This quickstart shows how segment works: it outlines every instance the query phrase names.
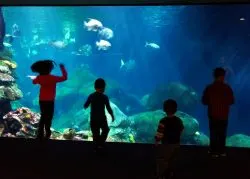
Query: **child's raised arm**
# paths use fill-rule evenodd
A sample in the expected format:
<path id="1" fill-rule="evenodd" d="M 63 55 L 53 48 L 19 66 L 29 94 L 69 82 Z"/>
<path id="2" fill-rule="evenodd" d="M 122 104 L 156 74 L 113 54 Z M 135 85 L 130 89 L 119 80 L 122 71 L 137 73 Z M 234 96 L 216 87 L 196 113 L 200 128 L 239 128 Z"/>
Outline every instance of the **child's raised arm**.
<path id="1" fill-rule="evenodd" d="M 56 82 L 62 82 L 67 80 L 68 76 L 67 72 L 64 65 L 62 64 L 60 64 L 60 68 L 62 73 L 62 76 L 54 76 Z"/>

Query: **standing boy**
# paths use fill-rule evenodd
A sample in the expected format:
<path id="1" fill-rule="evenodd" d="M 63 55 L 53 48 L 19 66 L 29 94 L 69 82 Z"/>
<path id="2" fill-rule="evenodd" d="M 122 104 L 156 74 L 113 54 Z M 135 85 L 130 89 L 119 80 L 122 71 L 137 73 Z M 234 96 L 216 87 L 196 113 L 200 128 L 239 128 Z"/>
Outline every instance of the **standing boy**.
<path id="1" fill-rule="evenodd" d="M 106 85 L 105 81 L 101 78 L 100 78 L 95 81 L 95 92 L 89 95 L 89 96 L 87 100 L 84 105 L 85 110 L 86 109 L 91 105 L 90 120 L 90 125 L 93 137 L 93 140 L 97 146 L 97 148 L 102 148 L 108 136 L 109 130 L 110 130 L 108 126 L 107 118 L 105 114 L 105 108 L 106 106 L 107 110 L 111 116 L 113 121 L 115 120 L 112 109 L 111 110 L 109 99 L 104 93 Z M 101 134 L 100 130 L 102 130 Z"/>
<path id="2" fill-rule="evenodd" d="M 234 97 L 233 92 L 230 86 L 224 82 L 225 78 L 226 72 L 223 68 L 216 68 L 214 71 L 214 82 L 206 87 L 203 93 L 202 102 L 203 104 L 208 106 L 208 113 L 210 133 L 210 150 L 209 152 L 215 157 L 222 156 L 226 156 L 225 150 L 226 148 L 226 139 L 227 133 L 228 119 L 230 108 L 231 105 L 234 104 Z"/>
<path id="3" fill-rule="evenodd" d="M 166 111 L 167 116 L 160 120 L 155 138 L 155 143 L 157 147 L 157 177 L 160 178 L 168 178 L 172 176 L 173 174 L 173 164 L 176 159 L 179 150 L 180 144 L 180 140 L 181 134 L 184 128 L 182 120 L 174 114 L 177 112 L 177 104 L 175 100 L 169 99 L 164 102 L 163 109 L 165 113 Z M 162 146 L 157 146 L 160 142 L 164 145 Z"/>

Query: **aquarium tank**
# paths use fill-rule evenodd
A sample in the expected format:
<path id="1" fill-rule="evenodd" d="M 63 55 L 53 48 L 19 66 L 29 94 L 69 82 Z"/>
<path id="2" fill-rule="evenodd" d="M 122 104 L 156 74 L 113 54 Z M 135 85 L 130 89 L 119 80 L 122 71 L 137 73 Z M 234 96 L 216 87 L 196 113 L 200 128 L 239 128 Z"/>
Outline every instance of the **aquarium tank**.
<path id="1" fill-rule="evenodd" d="M 57 85 L 57 89 L 51 139 L 60 140 L 69 140 L 92 141 L 92 136 L 89 123 L 90 110 L 82 108 L 88 96 L 94 89 L 94 81 L 100 77 L 106 79 L 107 87 L 105 92 L 109 97 L 116 120 L 112 122 L 109 113 L 107 117 L 110 131 L 107 141 L 112 142 L 141 143 L 153 143 L 155 134 L 159 120 L 166 115 L 162 110 L 163 101 L 170 98 L 176 100 L 178 104 L 178 111 L 176 115 L 182 119 L 185 127 L 180 143 L 188 145 L 201 145 L 205 146 L 209 144 L 209 135 L 207 109 L 201 102 L 201 98 L 204 88 L 213 81 L 213 68 L 222 67 L 227 71 L 226 80 L 232 87 L 236 99 L 235 104 L 231 107 L 227 137 L 227 145 L 237 147 L 250 147 L 250 97 L 249 93 L 250 89 L 250 5 L 195 5 L 177 6 L 102 6 L 70 7 L 1 7 L 0 22 L 0 95 L 0 136 L 5 137 L 14 137 L 35 138 L 40 116 L 40 112 L 38 100 L 39 92 L 39 85 L 33 85 L 30 76 L 38 75 L 31 72 L 30 66 L 38 60 L 51 59 L 57 64 L 52 72 L 56 75 L 61 75 L 59 64 L 63 62 L 68 72 L 68 80 Z"/>

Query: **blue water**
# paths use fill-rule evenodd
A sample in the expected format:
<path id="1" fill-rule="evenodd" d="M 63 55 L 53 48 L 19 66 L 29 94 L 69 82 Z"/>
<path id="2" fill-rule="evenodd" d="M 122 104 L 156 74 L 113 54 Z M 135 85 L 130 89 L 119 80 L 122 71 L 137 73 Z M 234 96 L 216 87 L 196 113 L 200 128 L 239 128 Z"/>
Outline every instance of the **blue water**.
<path id="1" fill-rule="evenodd" d="M 229 73 L 227 80 L 235 92 L 236 102 L 231 111 L 228 135 L 240 133 L 250 135 L 249 124 L 250 113 L 248 109 L 250 102 L 249 89 L 250 53 L 249 49 L 250 41 L 250 5 L 229 5 L 225 6 L 191 6 L 115 7 L 4 7 L 4 14 L 8 33 L 14 23 L 18 24 L 22 34 L 20 38 L 14 41 L 12 48 L 15 52 L 14 59 L 17 63 L 18 84 L 25 97 L 19 101 L 24 105 L 39 111 L 38 107 L 33 105 L 32 101 L 38 94 L 38 87 L 33 85 L 26 76 L 31 74 L 30 65 L 37 60 L 51 58 L 57 63 L 64 63 L 69 73 L 69 79 L 79 65 L 88 65 L 91 72 L 97 76 L 117 82 L 124 93 L 133 95 L 140 99 L 145 95 L 153 92 L 156 87 L 174 82 L 178 82 L 194 89 L 200 99 L 202 92 L 206 85 L 212 82 L 212 69 L 220 65 L 220 61 L 223 56 L 225 61 L 222 65 L 231 68 L 234 73 Z M 83 28 L 83 21 L 88 18 L 97 19 L 114 31 L 114 37 L 110 40 L 112 47 L 106 51 L 98 51 L 94 44 L 99 38 L 95 32 L 89 32 Z M 34 36 L 34 30 L 38 30 L 38 39 L 62 40 L 64 36 L 63 30 L 67 25 L 71 30 L 71 37 L 75 38 L 76 42 L 65 49 L 60 50 L 47 45 L 38 48 L 30 43 Z M 199 103 L 192 111 L 183 111 L 196 118 L 199 122 L 201 131 L 208 135 L 208 130 L 206 108 Z M 85 44 L 91 45 L 93 50 L 91 56 L 75 56 L 70 53 Z M 136 62 L 136 66 L 130 71 L 120 71 L 120 59 L 127 61 L 132 58 Z M 70 109 L 61 104 L 57 104 L 57 112 L 55 118 L 59 117 L 61 113 L 67 113 Z M 152 42 L 159 45 L 161 49 L 145 48 L 145 42 Z M 72 102 L 85 102 L 85 97 L 71 96 Z M 39 54 L 27 57 L 28 48 L 35 48 Z M 53 74 L 61 74 L 57 67 Z M 57 87 L 63 87 L 63 83 Z"/>

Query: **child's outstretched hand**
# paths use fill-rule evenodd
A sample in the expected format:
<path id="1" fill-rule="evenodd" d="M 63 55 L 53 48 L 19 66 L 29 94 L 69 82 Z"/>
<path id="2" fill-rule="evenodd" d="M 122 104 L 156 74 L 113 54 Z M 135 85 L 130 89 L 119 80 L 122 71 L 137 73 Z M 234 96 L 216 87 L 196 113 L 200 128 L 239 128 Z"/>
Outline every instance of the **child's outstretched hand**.
<path id="1" fill-rule="evenodd" d="M 33 80 L 37 77 L 36 76 L 28 75 L 27 77 L 31 79 L 32 80 Z"/>
<path id="2" fill-rule="evenodd" d="M 64 64 L 60 63 L 62 64 L 59 64 L 60 68 L 65 68 Z"/>

